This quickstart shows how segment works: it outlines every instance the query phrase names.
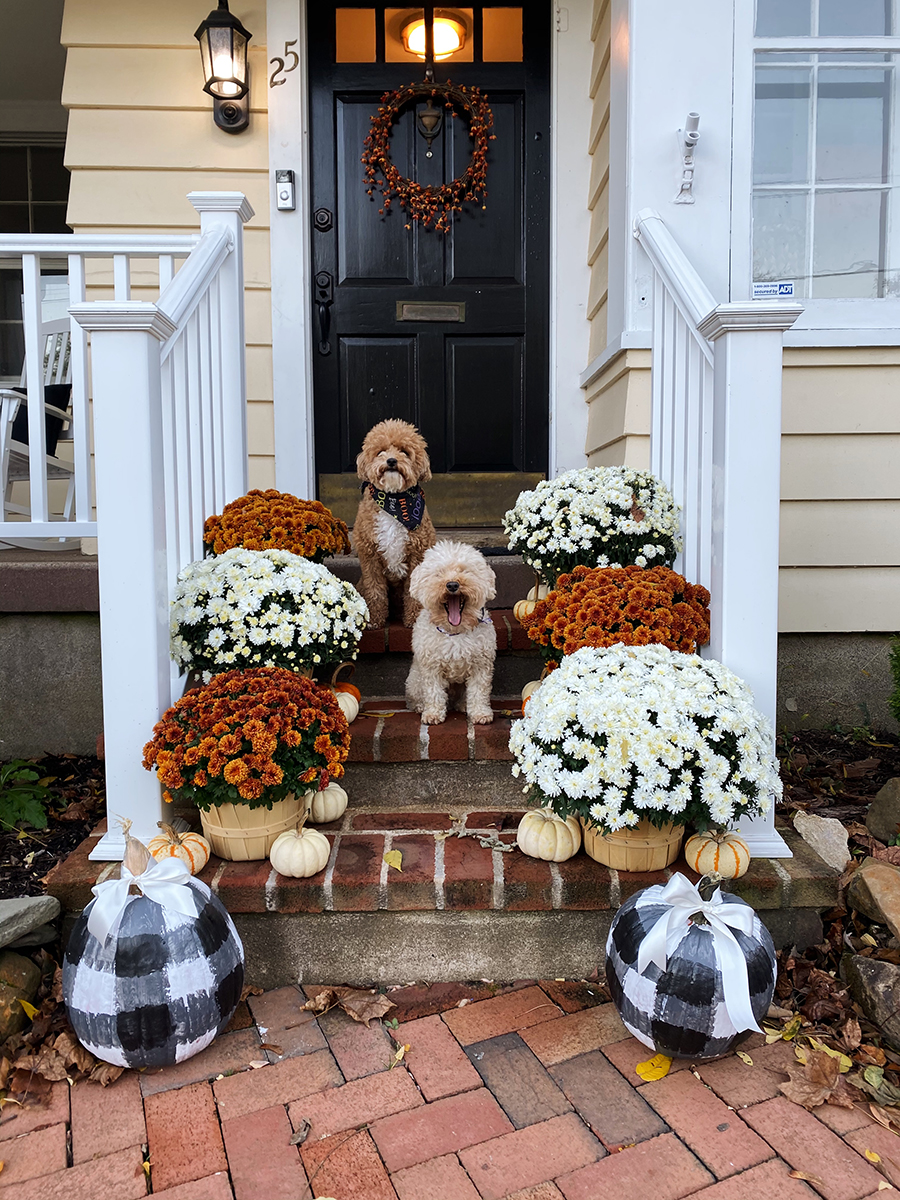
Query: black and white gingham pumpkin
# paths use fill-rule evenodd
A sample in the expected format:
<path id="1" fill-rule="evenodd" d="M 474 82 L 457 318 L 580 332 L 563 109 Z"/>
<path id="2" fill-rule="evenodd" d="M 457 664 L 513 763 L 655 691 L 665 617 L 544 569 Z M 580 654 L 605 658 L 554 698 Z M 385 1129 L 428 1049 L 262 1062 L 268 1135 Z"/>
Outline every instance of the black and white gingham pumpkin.
<path id="1" fill-rule="evenodd" d="M 69 939 L 63 965 L 63 993 L 70 1021 L 80 1042 L 98 1058 L 115 1065 L 134 1068 L 157 1067 L 183 1061 L 204 1049 L 228 1024 L 239 1002 L 244 980 L 243 946 L 228 913 L 206 885 L 192 877 L 183 885 L 192 895 L 197 912 L 193 918 L 142 895 L 130 899 L 117 929 L 103 946 L 88 929 L 88 919 L 96 899 L 81 914 Z"/>
<path id="2" fill-rule="evenodd" d="M 709 925 L 692 924 L 675 950 L 669 955 L 664 972 L 652 961 L 641 974 L 637 967 L 640 945 L 654 925 L 667 913 L 669 906 L 659 901 L 663 886 L 652 886 L 629 898 L 620 908 L 611 926 L 606 949 L 606 976 L 613 1000 L 626 1028 L 642 1043 L 664 1055 L 699 1060 L 723 1055 L 738 1035 L 725 1007 L 721 968 L 715 952 L 713 935 Z M 757 1022 L 766 1014 L 773 996 L 776 976 L 776 952 L 769 932 L 754 913 L 750 936 L 736 929 L 732 931 L 746 962 L 750 1007 Z M 722 893 L 723 904 L 751 907 L 738 897 Z"/>

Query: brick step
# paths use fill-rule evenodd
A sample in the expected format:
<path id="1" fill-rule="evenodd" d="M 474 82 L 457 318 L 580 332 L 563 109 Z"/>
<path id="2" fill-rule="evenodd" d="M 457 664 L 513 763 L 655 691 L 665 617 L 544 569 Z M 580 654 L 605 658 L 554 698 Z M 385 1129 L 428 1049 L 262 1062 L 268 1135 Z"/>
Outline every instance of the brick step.
<path id="1" fill-rule="evenodd" d="M 283 877 L 268 862 L 232 863 L 213 858 L 201 874 L 232 914 L 245 945 L 249 981 L 265 988 L 322 978 L 351 983 L 520 978 L 538 976 L 585 978 L 602 964 L 605 939 L 615 908 L 637 890 L 666 880 L 670 871 L 640 874 L 610 871 L 581 852 L 566 863 L 551 864 L 480 844 L 479 836 L 513 844 L 521 810 L 480 809 L 448 804 L 438 812 L 353 803 L 339 821 L 320 827 L 332 844 L 327 868 L 307 880 Z M 747 874 L 730 887 L 755 906 L 779 945 L 807 946 L 822 939 L 821 911 L 837 901 L 837 875 L 789 828 L 781 830 L 795 856 L 788 861 L 754 860 Z M 47 886 L 71 917 L 91 899 L 90 887 L 114 873 L 115 865 L 90 862 L 91 837 L 48 875 Z M 388 849 L 402 852 L 401 871 L 390 868 L 383 858 Z M 473 837 L 449 834 L 454 821 Z M 681 860 L 675 867 L 696 879 Z"/>
<path id="2" fill-rule="evenodd" d="M 506 553 L 493 555 L 489 554 L 485 555 L 487 561 L 494 571 L 496 579 L 496 596 L 492 604 L 498 608 L 512 608 L 516 601 L 525 597 L 535 581 L 535 572 L 524 563 L 519 555 Z M 359 562 L 355 555 L 331 557 L 324 563 L 333 573 L 355 585 L 359 582 L 360 572 Z M 453 531 L 439 531 L 438 537 L 444 540 L 451 540 L 444 535 Z"/>
<path id="3" fill-rule="evenodd" d="M 513 761 L 508 745 L 512 722 L 521 712 L 520 696 L 492 698 L 493 722 L 485 725 L 473 724 L 463 712 L 449 712 L 444 723 L 426 726 L 418 712 L 407 711 L 403 701 L 389 698 L 363 699 L 359 713 L 350 726 L 351 740 L 348 763 L 379 763 L 460 762 Z"/>

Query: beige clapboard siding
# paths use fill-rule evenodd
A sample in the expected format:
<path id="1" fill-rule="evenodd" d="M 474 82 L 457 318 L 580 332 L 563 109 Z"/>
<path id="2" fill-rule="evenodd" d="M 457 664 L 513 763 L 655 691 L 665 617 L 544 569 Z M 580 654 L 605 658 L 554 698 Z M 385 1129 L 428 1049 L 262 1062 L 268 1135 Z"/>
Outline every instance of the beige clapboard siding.
<path id="1" fill-rule="evenodd" d="M 779 631 L 784 633 L 805 632 L 894 632 L 900 625 L 898 614 L 898 595 L 900 591 L 900 571 L 867 567 L 848 568 L 782 569 L 779 576 Z"/>
<path id="2" fill-rule="evenodd" d="M 74 171 L 71 181 L 67 213 L 69 222 L 83 229 L 89 225 L 107 228 L 120 225 L 124 215 L 128 215 L 131 232 L 145 233 L 145 227 L 187 231 L 196 229 L 195 211 L 186 197 L 190 191 L 242 191 L 247 197 L 256 214 L 247 228 L 253 230 L 266 229 L 269 224 L 269 180 L 267 171 L 220 171 L 91 169 Z"/>
<path id="3" fill-rule="evenodd" d="M 156 0 L 146 7 L 131 0 L 65 0 L 62 40 L 69 52 L 62 101 L 69 109 L 66 163 L 72 173 L 67 221 L 77 232 L 90 234 L 141 233 L 184 233 L 198 230 L 200 219 L 186 198 L 188 191 L 243 191 L 256 212 L 244 230 L 244 256 L 249 465 L 250 486 L 274 487 L 274 440 L 272 394 L 268 152 L 266 20 L 265 0 L 242 0 L 238 16 L 254 36 L 250 49 L 251 114 L 249 130 L 234 137 L 214 128 L 210 100 L 203 92 L 195 30 L 213 6 L 210 0 Z M 158 264 L 136 260 L 132 264 L 132 294 L 135 299 L 154 299 L 158 291 Z M 111 298 L 110 260 L 88 261 L 88 299 Z"/>
<path id="4" fill-rule="evenodd" d="M 592 112 L 589 146 L 591 169 L 588 204 L 591 215 L 588 254 L 590 277 L 587 316 L 590 323 L 589 361 L 603 351 L 607 341 L 609 198 L 610 30 L 611 14 L 609 0 L 595 0 L 591 33 L 593 44 L 590 89 Z M 591 456 L 593 440 L 589 430 L 586 452 Z"/>
<path id="5" fill-rule="evenodd" d="M 630 351 L 618 357 L 606 372 L 592 385 L 589 395 L 588 427 L 586 441 L 586 452 L 589 464 L 594 465 L 596 456 L 622 440 L 633 437 L 648 438 L 650 418 L 650 388 L 649 351 Z M 605 461 L 595 465 L 611 465 Z"/>
<path id="6" fill-rule="evenodd" d="M 201 110 L 212 114 L 213 100 L 203 91 L 200 76 L 198 43 L 190 47 L 179 48 L 127 47 L 71 47 L 68 52 L 61 103 L 68 107 L 102 107 L 119 110 L 146 109 Z M 266 47 L 253 47 L 251 42 L 248 58 L 251 112 L 265 112 L 268 68 Z"/>
<path id="7" fill-rule="evenodd" d="M 851 500 L 830 500 L 826 501 L 781 501 L 780 560 L 782 565 L 791 567 L 872 566 L 900 568 L 900 500 L 857 501 Z M 898 616 L 900 616 L 900 591 L 898 591 Z"/>
<path id="8" fill-rule="evenodd" d="M 790 434 L 877 434 L 900 433 L 900 404 L 897 399 L 900 386 L 900 347 L 869 347 L 846 349 L 789 349 L 785 351 L 783 382 L 783 432 Z"/>
<path id="9" fill-rule="evenodd" d="M 650 437 L 641 437 L 625 436 L 594 452 L 589 456 L 588 465 L 594 467 L 623 465 L 642 470 L 649 470 L 650 460 Z"/>
<path id="10" fill-rule="evenodd" d="M 781 494 L 783 500 L 871 500 L 900 499 L 900 434 L 791 434 L 782 437 L 782 481 Z"/>
<path id="11" fill-rule="evenodd" d="M 64 46 L 169 47 L 191 47 L 198 53 L 194 32 L 215 5 L 209 0 L 155 0 L 151 3 L 139 3 L 135 0 L 65 0 L 61 39 Z M 240 0 L 239 13 L 241 22 L 253 36 L 252 45 L 264 45 L 266 25 L 266 0 Z"/>

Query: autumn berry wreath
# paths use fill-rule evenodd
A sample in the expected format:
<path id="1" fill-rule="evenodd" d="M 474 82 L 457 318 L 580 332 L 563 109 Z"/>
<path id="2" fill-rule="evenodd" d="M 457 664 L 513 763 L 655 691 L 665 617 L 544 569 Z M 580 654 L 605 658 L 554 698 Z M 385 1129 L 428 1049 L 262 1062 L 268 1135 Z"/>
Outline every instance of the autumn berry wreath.
<path id="1" fill-rule="evenodd" d="M 464 202 L 475 202 L 487 195 L 486 184 L 488 143 L 496 136 L 488 132 L 493 124 L 493 115 L 485 97 L 478 88 L 453 85 L 449 81 L 442 84 L 431 82 L 413 83 L 383 95 L 377 113 L 371 117 L 371 129 L 364 143 L 363 161 L 368 195 L 372 196 L 376 189 L 382 191 L 383 203 L 380 213 L 387 211 L 395 197 L 410 218 L 443 232 L 449 230 L 452 213 L 461 211 Z M 422 99 L 439 101 L 454 118 L 461 112 L 467 119 L 473 146 L 471 158 L 464 172 L 453 180 L 440 186 L 424 186 L 402 175 L 390 158 L 390 137 L 392 128 L 404 106 Z"/>

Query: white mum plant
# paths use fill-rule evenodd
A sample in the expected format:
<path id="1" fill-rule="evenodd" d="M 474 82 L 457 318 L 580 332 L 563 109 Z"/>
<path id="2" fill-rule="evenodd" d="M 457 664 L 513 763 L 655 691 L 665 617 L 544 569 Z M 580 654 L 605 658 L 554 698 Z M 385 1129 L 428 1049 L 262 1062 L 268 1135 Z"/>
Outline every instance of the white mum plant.
<path id="1" fill-rule="evenodd" d="M 617 645 L 605 649 L 583 648 L 564 659 L 528 700 L 523 718 L 514 724 L 509 745 L 517 760 L 512 772 L 527 779 L 531 798 L 563 817 L 577 816 L 606 833 L 635 826 L 645 817 L 658 827 L 671 821 L 700 829 L 732 827 L 741 817 L 765 814 L 782 791 L 769 721 L 754 708 L 752 693 L 743 681 L 721 663 L 653 644 L 644 646 Z"/>
<path id="2" fill-rule="evenodd" d="M 353 658 L 368 620 L 368 606 L 353 586 L 332 574 L 326 567 L 282 549 L 254 551 L 236 547 L 223 554 L 192 563 L 179 574 L 171 610 L 171 656 L 180 667 L 200 672 L 205 683 L 216 673 L 240 667 L 276 666 L 309 672 L 315 665 Z"/>
<path id="3" fill-rule="evenodd" d="M 558 575 L 580 565 L 591 567 L 671 566 L 682 545 L 679 530 L 679 510 L 668 488 L 652 474 L 623 466 L 574 469 L 551 480 L 542 480 L 534 490 L 521 492 L 514 507 L 505 514 L 504 521 L 510 548 L 518 550 L 524 561 L 536 570 L 551 587 Z"/>

